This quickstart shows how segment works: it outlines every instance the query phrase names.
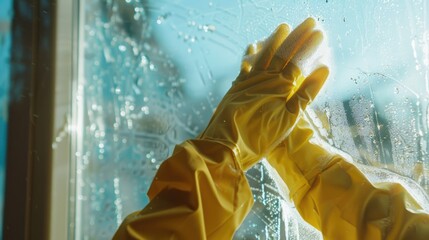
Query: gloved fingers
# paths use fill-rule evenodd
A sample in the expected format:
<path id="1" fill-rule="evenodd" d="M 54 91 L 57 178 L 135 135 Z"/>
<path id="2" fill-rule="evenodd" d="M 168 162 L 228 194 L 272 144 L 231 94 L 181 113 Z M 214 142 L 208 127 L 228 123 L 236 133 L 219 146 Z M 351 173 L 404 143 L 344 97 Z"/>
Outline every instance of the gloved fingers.
<path id="1" fill-rule="evenodd" d="M 241 68 L 239 76 L 241 76 L 250 72 L 252 68 L 252 61 L 253 63 L 255 56 L 253 55 L 249 55 L 251 56 L 247 56 L 243 57 L 242 63 L 241 64 Z"/>
<path id="2" fill-rule="evenodd" d="M 254 96 L 258 99 L 262 97 L 263 98 L 267 98 L 269 96 L 274 97 L 280 97 L 285 99 L 289 96 L 292 91 L 294 87 L 293 82 L 285 78 L 273 77 L 271 78 L 264 78 L 264 82 L 257 79 L 246 82 L 246 86 L 240 86 L 240 90 L 238 87 L 237 89 L 242 91 L 245 90 L 246 95 L 250 96 Z"/>
<path id="3" fill-rule="evenodd" d="M 298 85 L 298 86 L 302 83 L 302 79 L 304 79 L 301 69 L 293 63 L 291 62 L 283 69 L 281 73 L 282 77 L 296 86 Z"/>
<path id="4" fill-rule="evenodd" d="M 250 72 L 258 55 L 257 54 L 261 49 L 264 43 L 264 41 L 257 41 L 259 42 L 253 44 L 249 44 L 246 49 L 245 53 L 242 59 L 240 75 L 246 74 Z"/>
<path id="5" fill-rule="evenodd" d="M 256 54 L 256 53 L 260 51 L 265 42 L 265 40 L 262 40 L 255 43 L 249 44 L 246 49 L 244 56 L 245 57 Z"/>
<path id="6" fill-rule="evenodd" d="M 268 69 L 276 72 L 280 72 L 291 60 L 297 52 L 305 46 L 308 39 L 314 31 L 314 27 L 316 26 L 316 21 L 312 18 L 307 18 L 304 22 L 299 25 L 296 29 L 292 31 L 288 37 L 282 42 L 281 46 L 279 46 L 268 67 Z"/>
<path id="7" fill-rule="evenodd" d="M 256 74 L 249 77 L 248 75 L 240 75 L 233 83 L 233 85 L 230 89 L 227 94 L 239 94 L 243 96 L 242 99 L 247 99 L 249 95 L 262 97 L 265 96 L 274 95 L 278 96 L 282 95 L 282 97 L 286 100 L 291 93 L 295 87 L 294 82 L 296 81 L 291 81 L 290 78 L 281 77 L 277 74 L 266 72 L 261 72 L 260 74 Z M 259 99 L 259 97 L 256 98 Z"/>
<path id="8" fill-rule="evenodd" d="M 293 57 L 291 61 L 301 69 L 303 69 L 306 63 L 316 52 L 321 44 L 323 40 L 323 34 L 321 31 L 317 30 L 312 32 L 308 39 L 304 42 L 302 46 L 296 53 Z"/>
<path id="9" fill-rule="evenodd" d="M 265 40 L 261 50 L 260 51 L 259 55 L 253 67 L 254 70 L 266 70 L 270 64 L 273 57 L 288 35 L 290 30 L 289 26 L 287 24 L 281 23 L 277 28 L 270 37 Z"/>
<path id="10" fill-rule="evenodd" d="M 250 72 L 252 65 L 254 57 L 254 55 L 257 51 L 256 46 L 255 44 L 249 44 L 246 49 L 244 56 L 242 57 L 241 70 L 240 74 Z"/>
<path id="11" fill-rule="evenodd" d="M 257 48 L 256 44 L 252 43 L 253 44 L 249 44 L 247 47 L 244 55 L 243 58 L 247 57 L 247 56 L 255 54 L 257 51 L 256 47 Z"/>
<path id="12" fill-rule="evenodd" d="M 299 87 L 304 79 L 303 74 L 304 76 L 303 70 L 307 70 L 306 72 L 314 71 L 314 68 L 316 65 L 310 62 L 307 64 L 306 61 L 310 61 L 310 57 L 316 52 L 320 44 L 323 40 L 323 33 L 320 31 L 313 31 L 312 33 L 298 52 L 294 56 L 292 60 L 286 65 L 282 71 L 283 77 L 291 81 L 295 81 L 294 84 Z M 311 67 L 311 69 L 306 69 L 305 68 L 304 64 L 308 65 L 308 64 L 312 64 L 314 66 L 306 66 L 309 68 Z"/>
<path id="13" fill-rule="evenodd" d="M 297 113 L 301 110 L 305 110 L 306 106 L 315 98 L 322 87 L 327 78 L 329 74 L 329 70 L 327 66 L 323 66 L 318 68 L 309 75 L 302 83 L 286 102 L 286 108 L 292 113 Z"/>

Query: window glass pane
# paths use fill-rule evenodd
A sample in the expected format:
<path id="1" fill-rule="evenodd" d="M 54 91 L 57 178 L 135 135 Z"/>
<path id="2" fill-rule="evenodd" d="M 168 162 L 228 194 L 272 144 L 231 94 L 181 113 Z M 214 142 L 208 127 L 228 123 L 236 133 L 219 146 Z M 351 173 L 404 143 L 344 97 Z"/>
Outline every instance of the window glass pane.
<path id="1" fill-rule="evenodd" d="M 0 143 L 0 216 L 3 216 L 4 190 L 5 167 L 6 151 L 7 133 L 8 105 L 9 93 L 10 71 L 10 58 L 11 36 L 11 32 L 10 28 L 12 17 L 12 0 L 4 0 L 0 2 L 0 74 Z M 1 235 L 3 223 L 3 218 L 0 218 L 0 235 Z"/>
<path id="2" fill-rule="evenodd" d="M 320 130 L 318 134 L 334 147 L 348 153 L 356 162 L 379 169 L 387 169 L 405 176 L 405 180 L 383 171 L 370 168 L 365 170 L 374 181 L 387 180 L 409 181 L 408 188 L 416 193 L 429 192 L 428 175 L 428 128 L 429 50 L 428 7 L 426 1 L 274 1 L 270 0 L 236 1 L 193 1 L 187 0 L 165 1 L 135 0 L 108 1 L 82 0 L 80 31 L 81 35 L 78 84 L 76 90 L 75 113 L 78 135 L 76 146 L 76 206 L 75 233 L 77 239 L 105 239 L 110 237 L 126 215 L 144 207 L 147 202 L 146 191 L 160 163 L 171 154 L 173 146 L 188 138 L 195 137 L 206 125 L 214 109 L 238 73 L 241 56 L 246 46 L 270 34 L 280 22 L 285 22 L 294 27 L 309 16 L 315 17 L 326 33 L 329 45 L 331 74 L 328 82 L 308 113 Z M 278 188 L 268 168 L 262 163 L 248 171 L 247 175 L 255 197 L 255 204 L 252 211 L 236 234 L 235 239 L 316 239 L 321 236 L 302 222 L 289 201 L 284 188 Z"/>

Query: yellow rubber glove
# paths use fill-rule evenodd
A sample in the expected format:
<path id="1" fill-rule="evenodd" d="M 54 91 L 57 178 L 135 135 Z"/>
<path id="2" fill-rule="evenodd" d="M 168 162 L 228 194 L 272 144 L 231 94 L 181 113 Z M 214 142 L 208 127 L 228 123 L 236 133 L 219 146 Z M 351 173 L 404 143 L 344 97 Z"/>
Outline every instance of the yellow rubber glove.
<path id="1" fill-rule="evenodd" d="M 175 147 L 173 155 L 162 163 L 155 177 L 148 193 L 150 200 L 149 204 L 142 210 L 127 216 L 117 231 L 113 239 L 222 239 L 230 239 L 252 206 L 253 200 L 251 191 L 246 178 L 232 152 L 224 146 L 215 142 L 198 140 L 189 140 Z"/>
<path id="2" fill-rule="evenodd" d="M 217 108 L 206 130 L 200 135 L 200 139 L 206 139 L 220 143 L 233 150 L 244 171 L 252 166 L 263 157 L 285 138 L 293 127 L 300 111 L 305 109 L 308 103 L 315 97 L 322 86 L 328 75 L 328 68 L 324 66 L 317 68 L 308 77 L 304 78 L 299 67 L 294 63 L 300 61 L 302 57 L 307 57 L 320 43 L 322 39 L 322 33 L 314 29 L 315 25 L 314 19 L 309 18 L 300 25 L 288 36 L 288 25 L 280 25 L 272 36 L 259 45 L 261 49 L 249 49 L 242 66 L 242 71 Z"/>
<path id="3" fill-rule="evenodd" d="M 328 75 L 327 67 L 320 67 L 304 79 L 300 70 L 294 63 L 320 43 L 321 33 L 314 29 L 315 21 L 309 18 L 288 36 L 289 28 L 284 24 L 280 25 L 270 37 L 256 46 L 250 46 L 243 60 L 242 69 L 237 79 L 217 108 L 206 130 L 196 139 L 186 141 L 176 147 L 173 155 L 162 163 L 148 192 L 150 202 L 143 210 L 129 215 L 116 232 L 114 239 L 230 239 L 249 211 L 253 202 L 252 194 L 243 170 L 249 168 L 286 137 L 293 127 L 300 112 L 317 93 Z"/>
<path id="4" fill-rule="evenodd" d="M 268 161 L 277 171 L 290 190 L 290 195 L 303 219 L 321 231 L 325 240 L 360 240 L 369 239 L 373 240 L 390 239 L 429 240 L 429 213 L 424 213 L 419 205 L 401 185 L 396 183 L 381 183 L 376 185 L 372 184 L 356 166 L 348 162 L 343 157 L 331 153 L 327 150 L 309 141 L 313 134 L 313 130 L 308 125 L 306 121 L 301 119 L 288 137 L 275 149 L 267 157 Z"/>

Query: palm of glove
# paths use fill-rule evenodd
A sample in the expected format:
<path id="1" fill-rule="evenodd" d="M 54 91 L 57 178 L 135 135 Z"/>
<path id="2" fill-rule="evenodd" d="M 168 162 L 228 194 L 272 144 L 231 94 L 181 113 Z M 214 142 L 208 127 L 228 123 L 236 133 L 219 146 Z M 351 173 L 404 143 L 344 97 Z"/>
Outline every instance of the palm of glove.
<path id="1" fill-rule="evenodd" d="M 241 164 L 243 169 L 249 168 L 270 151 L 289 134 L 294 126 L 300 111 L 305 109 L 307 105 L 318 93 L 328 75 L 328 69 L 324 66 L 319 67 L 306 77 L 303 76 L 301 70 L 296 63 L 310 56 L 319 45 L 323 37 L 321 32 L 314 29 L 315 21 L 309 18 L 289 34 L 289 27 L 284 24 L 280 25 L 270 37 L 264 41 L 248 47 L 246 54 L 243 59 L 242 68 L 238 77 L 217 108 L 207 128 L 201 135 L 200 139 L 208 139 L 222 143 L 234 151 Z"/>

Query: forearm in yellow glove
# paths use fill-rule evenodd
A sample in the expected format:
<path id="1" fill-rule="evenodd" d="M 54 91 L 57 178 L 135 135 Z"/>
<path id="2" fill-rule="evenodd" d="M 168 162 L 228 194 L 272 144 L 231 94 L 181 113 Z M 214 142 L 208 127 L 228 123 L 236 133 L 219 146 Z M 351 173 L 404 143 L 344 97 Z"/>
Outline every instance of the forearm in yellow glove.
<path id="1" fill-rule="evenodd" d="M 151 202 L 141 211 L 133 213 L 126 218 L 115 235 L 113 239 L 227 239 L 233 236 L 236 227 L 240 224 L 252 205 L 253 199 L 247 180 L 232 152 L 221 144 L 204 140 L 189 140 L 176 147 L 173 155 L 162 164 L 159 169 L 148 193 Z"/>
<path id="2" fill-rule="evenodd" d="M 293 127 L 300 112 L 317 93 L 323 84 L 328 74 L 327 67 L 320 67 L 306 78 L 302 76 L 301 70 L 294 63 L 306 56 L 307 49 L 315 48 L 320 42 L 321 32 L 315 30 L 315 20 L 308 19 L 289 35 L 289 27 L 284 24 L 280 25 L 272 35 L 263 42 L 249 48 L 243 62 L 240 74 L 217 108 L 208 126 L 197 139 L 187 141 L 177 147 L 172 156 L 162 163 L 149 190 L 150 203 L 141 211 L 130 215 L 119 228 L 114 238 L 119 239 L 230 239 L 250 209 L 253 202 L 252 195 L 243 171 L 254 164 L 283 140 Z"/>
<path id="3" fill-rule="evenodd" d="M 300 120 L 289 136 L 275 149 L 266 157 L 270 163 L 277 171 L 290 190 L 290 195 L 303 219 L 321 231 L 325 240 L 332 240 L 401 239 L 418 240 L 429 239 L 429 214 L 423 212 L 421 208 L 402 186 L 396 183 L 384 183 L 373 185 L 359 170 L 356 166 L 348 162 L 341 156 L 333 154 L 316 144 L 310 142 L 313 132 L 304 119 Z"/>

